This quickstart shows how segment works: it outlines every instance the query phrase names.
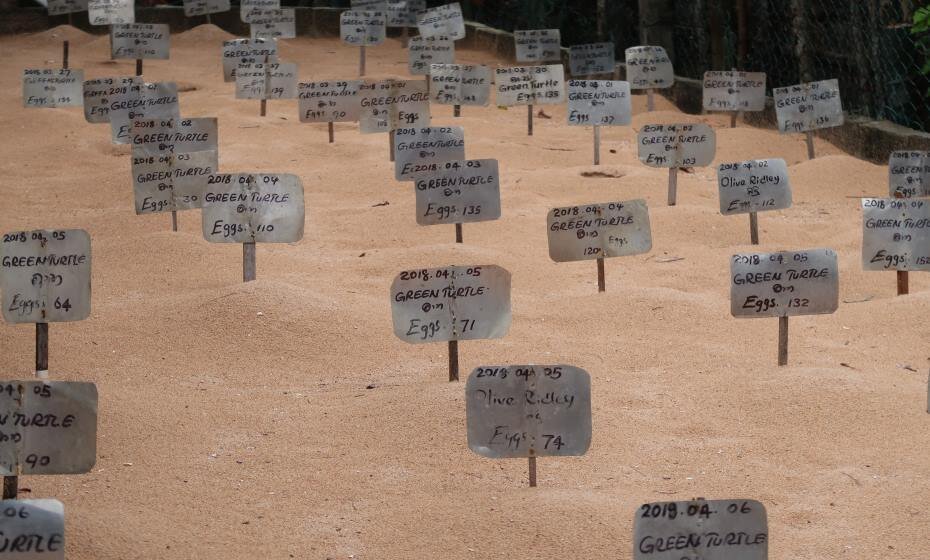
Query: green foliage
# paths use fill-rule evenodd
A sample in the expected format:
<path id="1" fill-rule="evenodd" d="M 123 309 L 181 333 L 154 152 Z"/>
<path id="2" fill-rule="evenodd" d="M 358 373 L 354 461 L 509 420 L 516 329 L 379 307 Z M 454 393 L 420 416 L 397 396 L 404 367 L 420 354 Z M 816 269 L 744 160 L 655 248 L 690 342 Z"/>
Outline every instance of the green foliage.
<path id="1" fill-rule="evenodd" d="M 923 53 L 924 62 L 920 72 L 926 76 L 930 76 L 930 7 L 923 7 L 916 10 L 913 17 L 913 23 L 910 32 L 914 39 L 916 47 Z M 930 88 L 925 94 L 930 98 Z"/>

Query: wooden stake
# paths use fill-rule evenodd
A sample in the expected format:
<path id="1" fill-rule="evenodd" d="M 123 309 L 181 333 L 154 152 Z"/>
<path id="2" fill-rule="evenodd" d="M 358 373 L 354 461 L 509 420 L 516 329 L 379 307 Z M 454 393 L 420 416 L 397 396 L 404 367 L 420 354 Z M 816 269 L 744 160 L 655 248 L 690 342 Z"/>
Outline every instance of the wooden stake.
<path id="1" fill-rule="evenodd" d="M 778 366 L 786 366 L 788 362 L 788 343 L 789 325 L 787 316 L 781 316 L 779 319 L 779 330 L 778 353 Z"/>
<path id="2" fill-rule="evenodd" d="M 359 76 L 361 77 L 365 75 L 366 69 L 366 49 L 364 45 L 360 47 L 359 68 Z"/>
<path id="3" fill-rule="evenodd" d="M 394 148 L 395 131 L 391 130 L 389 133 L 389 161 L 394 163 L 395 159 L 395 146 Z"/>
<path id="4" fill-rule="evenodd" d="M 448 342 L 449 374 L 449 382 L 455 382 L 459 380 L 459 369 L 458 346 L 458 341 L 454 340 Z"/>
<path id="5" fill-rule="evenodd" d="M 606 290 L 605 269 L 604 258 L 602 257 L 597 259 L 598 285 L 598 292 L 605 292 Z"/>
<path id="6" fill-rule="evenodd" d="M 49 348 L 49 323 L 36 323 L 36 343 L 35 366 L 35 374 L 37 378 L 44 379 L 48 378 Z"/>
<path id="7" fill-rule="evenodd" d="M 650 112 L 654 111 L 654 89 L 647 89 L 647 111 Z"/>
<path id="8" fill-rule="evenodd" d="M 212 24 L 212 21 L 211 14 L 205 14 L 206 22 L 206 24 Z"/>
<path id="9" fill-rule="evenodd" d="M 460 243 L 459 244 L 463 243 L 463 224 L 461 223 L 456 223 L 455 225 L 456 239 L 456 243 Z"/>
<path id="10" fill-rule="evenodd" d="M 264 84 L 263 95 L 260 104 L 260 116 L 265 117 L 267 113 L 267 100 L 270 88 L 270 72 L 268 67 L 269 61 L 269 55 L 265 55 L 263 63 L 264 77 Z"/>
<path id="11" fill-rule="evenodd" d="M 600 165 L 600 127 L 596 125 L 593 127 L 594 131 L 594 165 Z"/>
<path id="12" fill-rule="evenodd" d="M 67 21 L 69 26 L 73 26 L 73 13 L 71 12 L 70 11 L 67 15 Z"/>
<path id="13" fill-rule="evenodd" d="M 811 160 L 815 158 L 814 140 L 812 131 L 806 131 L 806 139 L 808 155 L 809 159 Z"/>
<path id="14" fill-rule="evenodd" d="M 453 116 L 457 118 L 462 116 L 461 115 L 461 105 L 454 105 L 453 112 Z"/>
<path id="15" fill-rule="evenodd" d="M 256 242 L 247 242 L 243 244 L 243 281 L 246 282 L 254 281 L 256 278 Z"/>
<path id="16" fill-rule="evenodd" d="M 18 495 L 18 476 L 3 476 L 3 500 L 12 499 L 16 499 Z"/>
<path id="17" fill-rule="evenodd" d="M 758 216 L 757 212 L 750 212 L 749 218 L 750 220 L 750 227 L 751 245 L 759 245 L 758 220 Z"/>
<path id="18" fill-rule="evenodd" d="M 328 126 L 329 143 L 334 143 L 334 123 L 329 121 Z"/>
<path id="19" fill-rule="evenodd" d="M 69 69 L 69 40 L 65 40 L 63 43 L 63 64 L 62 69 Z"/>
<path id="20" fill-rule="evenodd" d="M 669 167 L 668 188 L 668 206 L 674 206 L 677 204 L 677 189 L 678 167 Z"/>
<path id="21" fill-rule="evenodd" d="M 178 215 L 176 210 L 171 212 L 172 228 L 173 233 L 178 231 Z"/>
<path id="22" fill-rule="evenodd" d="M 530 456 L 528 459 L 528 467 L 529 487 L 537 487 L 537 465 L 536 456 Z"/>
<path id="23" fill-rule="evenodd" d="M 136 76 L 142 76 L 143 74 L 143 59 L 136 59 Z"/>
<path id="24" fill-rule="evenodd" d="M 402 33 L 401 38 L 402 48 L 408 48 L 409 42 L 409 28 L 405 26 L 402 29 Z"/>
<path id="25" fill-rule="evenodd" d="M 732 112 L 730 118 L 730 128 L 736 128 L 738 112 Z"/>
<path id="26" fill-rule="evenodd" d="M 897 294 L 900 296 L 909 294 L 909 271 L 897 271 Z"/>
<path id="27" fill-rule="evenodd" d="M 533 136 L 533 106 L 531 103 L 528 107 L 528 136 Z"/>

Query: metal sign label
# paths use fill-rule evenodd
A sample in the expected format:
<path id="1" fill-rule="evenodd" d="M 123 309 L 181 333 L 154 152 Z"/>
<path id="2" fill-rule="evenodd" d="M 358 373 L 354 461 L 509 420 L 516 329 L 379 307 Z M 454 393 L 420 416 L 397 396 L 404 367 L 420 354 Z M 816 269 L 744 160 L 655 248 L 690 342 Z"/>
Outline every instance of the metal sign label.
<path id="1" fill-rule="evenodd" d="M 561 62 L 561 41 L 559 29 L 545 29 L 543 30 L 517 30 L 513 32 L 515 43 L 516 61 L 521 62 Z"/>
<path id="2" fill-rule="evenodd" d="M 305 212 L 303 186 L 298 176 L 287 174 L 215 174 L 209 180 L 204 195 L 202 218 L 203 235 L 207 241 L 218 243 L 292 243 L 303 238 Z"/>
<path id="3" fill-rule="evenodd" d="M 632 121 L 632 110 L 630 86 L 628 82 L 616 81 L 569 80 L 568 85 L 568 124 L 580 126 L 629 126 Z"/>
<path id="4" fill-rule="evenodd" d="M 652 247 L 652 240 L 648 209 L 645 199 L 621 202 L 615 202 L 556 208 L 550 210 L 547 219 L 548 241 L 550 258 L 556 262 L 566 262 L 635 255 L 649 252 Z"/>
<path id="5" fill-rule="evenodd" d="M 408 55 L 408 70 L 413 75 L 429 75 L 432 64 L 454 64 L 455 54 L 454 41 L 447 37 L 436 36 L 428 38 L 414 37 L 409 40 Z"/>
<path id="6" fill-rule="evenodd" d="M 497 89 L 497 106 L 507 106 L 545 104 L 559 104 L 564 102 L 564 67 L 560 65 L 549 65 L 547 66 L 498 67 L 495 72 Z"/>
<path id="7" fill-rule="evenodd" d="M 112 142 L 119 144 L 128 144 L 131 140 L 131 129 L 133 120 L 152 119 L 180 119 L 177 85 L 173 82 L 142 83 L 141 77 L 132 78 L 128 87 L 122 88 L 114 95 L 110 96 L 109 117 L 111 126 Z"/>
<path id="8" fill-rule="evenodd" d="M 168 59 L 170 46 L 170 32 L 168 24 L 133 24 L 115 25 L 111 27 L 111 53 L 113 58 L 136 59 Z"/>
<path id="9" fill-rule="evenodd" d="M 387 8 L 387 0 L 351 0 L 350 5 L 353 10 L 368 11 L 385 11 Z"/>
<path id="10" fill-rule="evenodd" d="M 785 209 L 792 205 L 792 194 L 789 181 L 787 163 L 782 159 L 765 159 L 720 164 L 717 173 L 721 214 L 728 215 Z"/>
<path id="11" fill-rule="evenodd" d="M 89 316 L 91 304 L 91 246 L 89 234 L 82 230 L 36 230 L 5 233 L 0 244 L 0 286 L 3 298 L 3 318 L 10 323 L 41 323 L 77 321 L 85 319 Z"/>
<path id="12" fill-rule="evenodd" d="M 87 80 L 83 82 L 83 99 L 85 120 L 90 123 L 110 123 L 109 112 L 112 96 L 127 94 L 133 83 L 133 77 L 115 77 L 113 78 L 101 78 L 93 80 Z"/>
<path id="13" fill-rule="evenodd" d="M 511 276 L 508 271 L 495 265 L 480 266 L 455 266 L 401 272 L 394 280 L 391 287 L 391 304 L 394 332 L 397 337 L 412 344 L 458 340 L 490 339 L 503 337 L 509 330 L 511 322 Z"/>
<path id="14" fill-rule="evenodd" d="M 34 560 L 65 560 L 65 533 L 64 506 L 60 501 L 52 499 L 28 500 L 11 500 L 0 500 L 0 532 L 3 536 L 4 548 L 0 550 L 6 558 L 18 558 Z"/>
<path id="15" fill-rule="evenodd" d="M 154 213 L 202 208 L 204 196 L 210 177 L 218 172 L 218 152 L 214 150 L 182 153 L 148 153 L 133 147 L 132 162 L 133 182 L 136 214 Z"/>
<path id="16" fill-rule="evenodd" d="M 862 200 L 863 220 L 863 239 L 862 260 L 864 270 L 873 271 L 895 270 L 900 271 L 930 271 L 930 200 L 913 200 L 866 198 Z"/>
<path id="17" fill-rule="evenodd" d="M 51 16 L 87 11 L 88 9 L 88 0 L 48 0 L 47 4 L 48 10 L 48 14 Z"/>
<path id="18" fill-rule="evenodd" d="M 267 10 L 277 10 L 281 9 L 280 0 L 240 0 L 240 19 L 245 23 L 250 23 L 263 12 Z"/>
<path id="19" fill-rule="evenodd" d="M 150 154 L 179 153 L 185 153 L 207 151 L 216 151 L 218 147 L 218 126 L 216 117 L 205 117 L 203 118 L 171 119 L 154 119 L 134 120 L 131 130 L 131 142 L 134 148 Z"/>
<path id="20" fill-rule="evenodd" d="M 183 5 L 185 16 L 189 17 L 193 17 L 230 11 L 230 0 L 184 0 Z"/>
<path id="21" fill-rule="evenodd" d="M 490 98 L 491 72 L 487 66 L 445 64 L 432 64 L 429 72 L 431 84 L 430 90 L 432 101 L 438 104 L 447 105 L 488 106 Z"/>
<path id="22" fill-rule="evenodd" d="M 59 69 L 24 69 L 23 74 L 23 107 L 31 108 L 81 107 L 83 103 L 83 88 L 84 74 L 83 70 Z"/>
<path id="23" fill-rule="evenodd" d="M 456 2 L 422 11 L 418 14 L 417 23 L 420 36 L 424 37 L 443 36 L 449 37 L 453 40 L 463 39 L 466 35 L 465 23 L 460 4 Z"/>
<path id="24" fill-rule="evenodd" d="M 497 159 L 492 159 L 448 162 L 441 164 L 439 169 L 427 177 L 416 180 L 415 184 L 416 204 L 416 221 L 420 226 L 489 221 L 499 219 L 501 215 L 500 185 Z"/>
<path id="25" fill-rule="evenodd" d="M 651 503 L 642 505 L 634 516 L 633 560 L 681 560 L 686 559 L 715 560 L 768 560 L 768 530 L 766 510 L 760 502 L 752 500 L 697 500 L 693 501 Z"/>
<path id="26" fill-rule="evenodd" d="M 116 25 L 134 23 L 135 21 L 134 0 L 88 0 L 89 21 L 91 25 Z"/>
<path id="27" fill-rule="evenodd" d="M 237 39 L 224 42 L 222 51 L 224 78 L 224 82 L 235 82 L 237 68 L 241 65 L 263 63 L 267 57 L 269 63 L 278 63 L 278 56 L 277 41 L 273 39 L 260 39 Z"/>
<path id="28" fill-rule="evenodd" d="M 715 157 L 715 131 L 707 124 L 659 124 L 657 125 L 644 125 L 637 135 L 638 155 L 641 162 L 647 166 L 663 168 L 678 167 L 700 167 L 709 165 Z"/>
<path id="29" fill-rule="evenodd" d="M 803 132 L 839 126 L 844 123 L 844 116 L 840 94 L 838 80 L 832 79 L 823 81 L 799 84 L 783 88 L 775 88 L 773 92 L 779 129 L 782 133 Z"/>
<path id="30" fill-rule="evenodd" d="M 765 107 L 766 74 L 764 72 L 752 73 L 736 71 L 708 71 L 704 73 L 703 88 L 703 109 L 711 111 L 762 111 Z"/>
<path id="31" fill-rule="evenodd" d="M 930 197 L 930 152 L 922 151 L 896 151 L 891 153 L 889 160 L 889 193 L 892 198 Z"/>
<path id="32" fill-rule="evenodd" d="M 613 74 L 616 64 L 614 43 L 607 42 L 571 46 L 569 50 L 569 63 L 572 76 L 581 77 L 599 74 Z"/>
<path id="33" fill-rule="evenodd" d="M 839 291 L 837 255 L 832 249 L 813 249 L 795 252 L 736 254 L 731 259 L 731 312 L 734 317 L 774 317 L 821 314 L 832 314 L 838 307 Z"/>
<path id="34" fill-rule="evenodd" d="M 509 365 L 505 366 L 482 366 L 473 371 L 465 384 L 467 435 L 469 448 L 479 455 L 490 458 L 514 458 L 550 456 L 583 456 L 590 447 L 592 436 L 590 375 L 583 369 L 566 365 Z"/>
<path id="35" fill-rule="evenodd" d="M 299 109 L 301 122 L 358 122 L 361 113 L 360 96 L 361 81 L 335 81 L 331 82 L 322 82 L 302 83 L 298 84 Z"/>
<path id="36" fill-rule="evenodd" d="M 425 128 L 399 128 L 395 130 L 394 142 L 395 160 L 395 179 L 399 181 L 411 181 L 435 173 L 440 169 L 439 164 L 451 161 L 465 160 L 465 150 L 464 131 L 462 127 L 427 127 Z"/>
<path id="37" fill-rule="evenodd" d="M 674 82 L 674 71 L 671 61 L 663 47 L 655 46 L 636 46 L 626 49 L 625 55 L 627 79 L 633 89 L 661 89 L 671 87 Z"/>
<path id="38" fill-rule="evenodd" d="M 252 40 L 261 39 L 296 38 L 296 16 L 294 8 L 283 8 L 279 9 L 258 10 L 251 13 L 250 20 L 250 30 Z"/>
<path id="39" fill-rule="evenodd" d="M 247 64 L 239 66 L 236 77 L 236 99 L 291 99 L 297 97 L 297 64 L 287 62 Z"/>
<path id="40" fill-rule="evenodd" d="M 417 27 L 417 15 L 427 9 L 426 0 L 405 0 L 407 1 L 387 2 L 387 27 Z"/>
<path id="41" fill-rule="evenodd" d="M 429 127 L 431 119 L 429 104 L 428 83 L 424 80 L 410 81 L 388 80 L 387 81 L 362 84 L 360 88 L 361 101 L 360 133 L 386 133 L 401 127 Z"/>
<path id="42" fill-rule="evenodd" d="M 382 11 L 353 11 L 343 11 L 340 16 L 340 34 L 342 42 L 354 46 L 373 46 L 382 44 L 386 37 L 386 13 Z"/>
<path id="43" fill-rule="evenodd" d="M 0 381 L 0 474 L 7 476 L 80 474 L 90 472 L 96 461 L 97 405 L 97 389 L 94 383 L 46 381 Z"/>

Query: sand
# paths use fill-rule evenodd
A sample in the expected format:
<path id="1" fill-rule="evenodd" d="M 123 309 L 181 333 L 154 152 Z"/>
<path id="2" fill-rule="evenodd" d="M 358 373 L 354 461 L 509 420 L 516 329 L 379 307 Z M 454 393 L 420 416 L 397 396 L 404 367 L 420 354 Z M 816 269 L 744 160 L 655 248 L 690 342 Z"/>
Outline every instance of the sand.
<path id="1" fill-rule="evenodd" d="M 927 275 L 912 273 L 912 296 L 895 297 L 895 274 L 862 272 L 859 196 L 887 194 L 887 168 L 860 161 L 817 139 L 818 160 L 807 161 L 803 136 L 745 127 L 727 129 L 727 115 L 685 116 L 660 97 L 655 114 L 645 115 L 645 97 L 636 96 L 634 126 L 603 129 L 602 177 L 591 177 L 591 129 L 566 126 L 565 106 L 546 106 L 532 139 L 525 134 L 525 109 L 469 108 L 455 121 L 450 107 L 433 107 L 434 123 L 465 126 L 468 158 L 499 158 L 504 216 L 498 221 L 464 226 L 465 245 L 455 245 L 453 228 L 416 226 L 412 185 L 394 182 L 386 135 L 360 135 L 354 124 L 336 124 L 336 144 L 328 145 L 325 125 L 299 124 L 295 101 L 271 101 L 267 118 L 258 117 L 258 101 L 235 101 L 233 85 L 222 82 L 219 28 L 204 26 L 173 37 L 171 61 L 146 61 L 147 80 L 176 80 L 194 88 L 181 94 L 182 115 L 219 117 L 221 171 L 293 172 L 303 179 L 307 210 L 306 236 L 299 244 L 258 246 L 258 282 L 241 284 L 241 249 L 203 241 L 199 212 L 182 212 L 180 233 L 171 233 L 168 215 L 134 216 L 128 148 L 110 145 L 107 126 L 86 124 L 80 109 L 22 109 L 20 70 L 60 64 L 60 38 L 72 38 L 72 64 L 90 78 L 133 73 L 133 61 L 109 62 L 106 41 L 65 27 L 32 36 L 0 37 L 0 129 L 0 229 L 84 228 L 93 236 L 93 310 L 86 322 L 51 325 L 51 378 L 97 382 L 100 393 L 98 463 L 90 475 L 21 478 L 22 497 L 53 497 L 65 502 L 69 559 L 432 558 L 631 558 L 632 514 L 642 502 L 700 498 L 758 498 L 768 509 L 773 560 L 877 558 L 926 560 L 930 555 L 926 503 L 930 493 L 930 417 L 926 414 L 930 289 Z M 388 291 L 392 278 L 403 269 L 451 264 L 498 264 L 513 273 L 513 327 L 504 339 L 461 343 L 462 372 L 487 363 L 570 363 L 592 375 L 594 442 L 587 456 L 539 461 L 539 488 L 526 488 L 526 461 L 481 459 L 466 447 L 463 383 L 446 383 L 446 345 L 409 346 L 393 336 Z M 776 368 L 777 320 L 735 320 L 729 313 L 729 256 L 750 248 L 747 216 L 720 216 L 713 166 L 680 175 L 678 207 L 666 207 L 666 172 L 637 162 L 634 127 L 657 122 L 706 122 L 717 128 L 717 162 L 779 156 L 789 163 L 795 203 L 791 209 L 760 214 L 762 251 L 830 247 L 840 254 L 841 306 L 835 315 L 792 318 L 790 366 Z M 549 207 L 636 198 L 648 200 L 655 244 L 651 254 L 607 260 L 607 293 L 598 295 L 594 262 L 555 264 L 548 259 L 545 220 Z M 301 80 L 351 78 L 356 74 L 357 51 L 329 38 L 284 41 L 281 58 L 299 63 Z M 0 324 L 0 365 L 6 378 L 29 378 L 33 362 L 33 328 Z M 406 58 L 397 41 L 369 51 L 368 65 L 374 75 L 406 75 Z M 485 52 L 459 50 L 462 62 L 496 64 Z"/>

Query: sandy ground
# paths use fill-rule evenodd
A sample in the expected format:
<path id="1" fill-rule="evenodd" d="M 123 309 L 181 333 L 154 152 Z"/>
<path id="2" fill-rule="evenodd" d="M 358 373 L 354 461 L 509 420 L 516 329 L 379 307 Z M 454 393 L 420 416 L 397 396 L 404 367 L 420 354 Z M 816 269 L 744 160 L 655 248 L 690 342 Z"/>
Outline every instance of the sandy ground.
<path id="1" fill-rule="evenodd" d="M 222 82 L 220 44 L 228 34 L 206 26 L 172 37 L 172 60 L 146 62 L 147 80 L 176 80 L 191 89 L 180 95 L 183 116 L 219 116 L 221 171 L 293 172 L 303 178 L 307 208 L 306 238 L 298 244 L 258 246 L 258 282 L 242 285 L 240 247 L 208 244 L 201 237 L 199 211 L 181 214 L 182 232 L 171 234 L 169 215 L 134 216 L 128 148 L 111 145 L 106 125 L 87 125 L 79 109 L 24 110 L 21 106 L 21 69 L 60 65 L 60 39 L 71 38 L 72 65 L 92 77 L 132 74 L 133 61 L 109 62 L 106 39 L 63 28 L 32 36 L 0 37 L 0 229 L 85 228 L 93 236 L 93 310 L 90 320 L 51 326 L 52 378 L 95 381 L 100 390 L 99 461 L 90 475 L 22 478 L 23 497 L 56 497 L 66 504 L 69 559 L 424 558 L 631 558 L 632 513 L 644 501 L 702 498 L 756 498 L 768 506 L 772 559 L 928 559 L 928 498 L 930 494 L 930 420 L 926 410 L 930 293 L 927 275 L 912 274 L 912 296 L 895 297 L 895 274 L 862 272 L 859 196 L 887 194 L 886 168 L 857 160 L 818 140 L 819 159 L 807 162 L 803 138 L 754 128 L 725 129 L 726 115 L 684 116 L 663 100 L 646 116 L 644 97 L 636 96 L 634 126 L 604 130 L 603 177 L 584 177 L 591 164 L 591 129 L 566 126 L 564 106 L 547 107 L 532 139 L 525 134 L 525 109 L 469 108 L 455 121 L 449 107 L 434 107 L 434 123 L 465 125 L 468 157 L 501 160 L 503 219 L 465 227 L 465 245 L 456 246 L 452 227 L 417 227 L 411 184 L 394 182 L 386 135 L 360 135 L 352 124 L 336 124 L 336 145 L 328 145 L 325 125 L 299 124 L 295 101 L 270 101 L 268 118 L 258 117 L 258 101 L 235 101 L 233 85 Z M 466 446 L 463 383 L 447 384 L 445 345 L 409 346 L 392 335 L 388 288 L 399 270 L 449 264 L 499 264 L 513 273 L 513 328 L 504 339 L 461 344 L 462 371 L 487 363 L 569 363 L 592 374 L 594 443 L 585 457 L 539 460 L 540 488 L 527 489 L 525 460 L 492 461 L 475 455 Z M 841 306 L 836 315 L 792 318 L 790 367 L 776 368 L 777 320 L 736 320 L 729 315 L 729 255 L 749 249 L 747 216 L 720 216 L 713 167 L 681 175 L 678 207 L 666 208 L 666 172 L 638 164 L 634 127 L 656 122 L 707 122 L 717 128 L 717 162 L 780 156 L 789 163 L 795 207 L 760 215 L 762 251 L 832 246 L 841 256 Z M 607 294 L 597 294 L 594 262 L 553 264 L 547 254 L 545 215 L 552 206 L 644 198 L 650 205 L 655 248 L 647 255 L 607 260 Z M 283 41 L 283 59 L 299 62 L 301 80 L 349 78 L 356 74 L 357 51 L 332 40 Z M 0 324 L 0 367 L 8 378 L 29 378 L 33 367 L 33 328 Z M 369 71 L 404 76 L 407 58 L 396 40 L 369 52 Z M 459 60 L 495 64 L 485 53 L 459 50 Z"/>

